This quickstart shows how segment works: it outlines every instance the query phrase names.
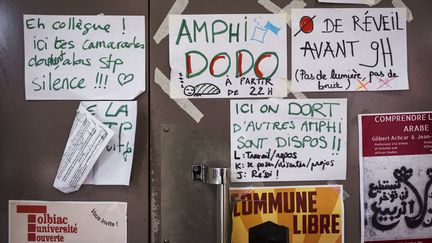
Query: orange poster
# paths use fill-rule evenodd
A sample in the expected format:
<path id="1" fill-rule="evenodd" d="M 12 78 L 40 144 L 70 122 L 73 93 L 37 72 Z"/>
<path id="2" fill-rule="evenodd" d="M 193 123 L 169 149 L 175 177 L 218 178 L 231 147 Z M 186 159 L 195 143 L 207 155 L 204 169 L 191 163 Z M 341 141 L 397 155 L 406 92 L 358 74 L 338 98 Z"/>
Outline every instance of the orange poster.
<path id="1" fill-rule="evenodd" d="M 289 243 L 344 243 L 342 186 L 336 185 L 330 186 L 274 187 L 236 188 L 231 188 L 230 193 L 233 204 L 232 219 L 232 243 L 259 243 L 266 242 Z"/>

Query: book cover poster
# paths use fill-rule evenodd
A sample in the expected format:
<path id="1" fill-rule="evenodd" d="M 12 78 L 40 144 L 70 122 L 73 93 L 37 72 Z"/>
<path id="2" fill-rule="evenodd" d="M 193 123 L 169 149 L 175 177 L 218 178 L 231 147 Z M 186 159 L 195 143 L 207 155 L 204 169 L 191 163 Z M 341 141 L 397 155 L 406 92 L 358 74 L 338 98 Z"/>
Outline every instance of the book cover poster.
<path id="1" fill-rule="evenodd" d="M 362 242 L 411 243 L 425 243 L 432 242 L 432 205 L 431 201 L 432 193 L 431 187 L 432 181 L 432 134 L 431 130 L 432 122 L 432 112 L 419 112 L 417 113 L 400 113 L 365 115 L 359 115 L 360 139 L 361 202 L 362 208 Z"/>

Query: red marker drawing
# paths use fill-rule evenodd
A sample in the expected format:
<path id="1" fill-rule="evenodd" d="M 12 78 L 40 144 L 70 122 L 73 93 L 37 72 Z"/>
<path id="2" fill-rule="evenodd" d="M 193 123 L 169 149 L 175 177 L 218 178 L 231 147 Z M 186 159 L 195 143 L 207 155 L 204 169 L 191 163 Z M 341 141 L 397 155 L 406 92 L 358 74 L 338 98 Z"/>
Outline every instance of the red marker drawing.
<path id="1" fill-rule="evenodd" d="M 312 17 L 306 16 L 304 16 L 301 18 L 299 23 L 300 29 L 294 36 L 294 37 L 298 35 L 301 32 L 305 33 L 309 33 L 313 31 L 314 25 L 313 20 L 316 16 L 316 15 Z"/>

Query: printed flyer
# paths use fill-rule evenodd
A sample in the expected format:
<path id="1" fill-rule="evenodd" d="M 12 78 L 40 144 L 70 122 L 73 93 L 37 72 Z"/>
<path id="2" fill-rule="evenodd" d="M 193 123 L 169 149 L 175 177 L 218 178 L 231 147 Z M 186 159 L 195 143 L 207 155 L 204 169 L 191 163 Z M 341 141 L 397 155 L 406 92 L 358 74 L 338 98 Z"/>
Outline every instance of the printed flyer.
<path id="1" fill-rule="evenodd" d="M 342 195 L 342 186 L 338 185 L 327 185 L 325 186 L 276 187 L 235 188 L 231 188 L 230 192 L 232 205 L 234 205 L 232 213 L 232 243 L 258 243 L 267 242 L 290 243 L 344 243 L 344 211 Z"/>
<path id="2" fill-rule="evenodd" d="M 87 202 L 23 201 L 17 201 L 13 200 L 9 202 L 9 243 L 55 242 L 76 243 L 90 242 L 93 243 L 127 243 L 127 203 L 123 202 Z"/>
<path id="3" fill-rule="evenodd" d="M 415 242 L 427 243 L 432 242 L 432 206 L 431 202 L 432 194 L 431 186 L 432 182 L 432 112 L 419 112 L 415 113 L 395 113 L 367 115 L 359 115 L 360 143 L 360 172 L 361 182 L 360 186 L 362 211 L 362 242 L 410 243 Z"/>

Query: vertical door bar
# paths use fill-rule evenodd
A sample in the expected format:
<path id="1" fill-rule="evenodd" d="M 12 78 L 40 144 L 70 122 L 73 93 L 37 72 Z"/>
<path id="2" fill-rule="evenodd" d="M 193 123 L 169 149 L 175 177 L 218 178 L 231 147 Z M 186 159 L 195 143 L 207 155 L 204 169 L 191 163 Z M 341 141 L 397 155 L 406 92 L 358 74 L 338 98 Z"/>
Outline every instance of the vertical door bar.
<path id="1" fill-rule="evenodd" d="M 220 172 L 223 179 L 223 183 L 217 186 L 217 193 L 218 206 L 217 210 L 218 218 L 218 243 L 229 243 L 230 234 L 229 229 L 230 216 L 229 197 L 229 184 L 228 169 L 224 168 Z"/>
<path id="2" fill-rule="evenodd" d="M 229 243 L 230 235 L 230 217 L 229 194 L 229 186 L 230 182 L 229 175 L 229 168 L 210 168 L 203 165 L 193 165 L 192 170 L 193 179 L 198 180 L 204 182 L 208 184 L 212 184 L 217 185 L 217 243 Z"/>

